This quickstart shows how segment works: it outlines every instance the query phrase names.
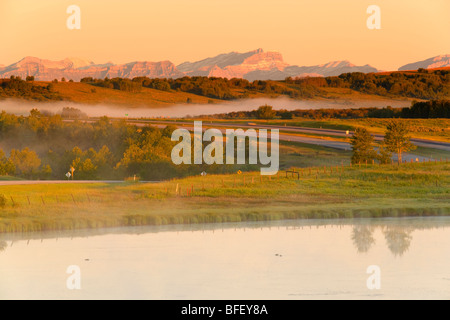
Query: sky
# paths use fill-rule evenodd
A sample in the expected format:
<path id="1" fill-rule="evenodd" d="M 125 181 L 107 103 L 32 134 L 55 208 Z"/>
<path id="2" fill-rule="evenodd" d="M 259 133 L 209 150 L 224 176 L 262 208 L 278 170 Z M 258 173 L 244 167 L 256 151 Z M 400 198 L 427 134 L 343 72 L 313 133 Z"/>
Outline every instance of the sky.
<path id="1" fill-rule="evenodd" d="M 79 57 L 99 63 L 111 62 L 122 63 L 137 61 L 158 61 L 169 60 L 176 64 L 188 61 L 196 61 L 222 53 L 251 51 L 260 48 L 281 53 L 287 63 L 300 66 L 321 64 L 338 60 L 348 60 L 357 65 L 369 64 L 381 70 L 397 70 L 400 66 L 439 55 L 450 54 L 450 0 L 288 0 L 149 0 L 0 0 L 0 64 L 9 65 L 27 56 L 34 56 L 45 59 L 60 60 L 69 57 Z M 81 10 L 81 30 L 68 30 L 66 23 L 69 16 L 66 12 L 69 5 L 78 5 Z M 366 12 L 369 5 L 378 5 L 381 11 L 381 30 L 370 30 L 365 23 L 370 15 Z"/>

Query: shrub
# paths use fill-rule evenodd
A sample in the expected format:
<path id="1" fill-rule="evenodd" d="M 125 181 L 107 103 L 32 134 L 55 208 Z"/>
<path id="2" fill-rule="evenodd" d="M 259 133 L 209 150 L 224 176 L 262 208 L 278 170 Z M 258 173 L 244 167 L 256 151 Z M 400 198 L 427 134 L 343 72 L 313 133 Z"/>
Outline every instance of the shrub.
<path id="1" fill-rule="evenodd" d="M 4 208 L 6 206 L 7 202 L 7 201 L 6 197 L 2 194 L 0 194 L 0 208 Z"/>

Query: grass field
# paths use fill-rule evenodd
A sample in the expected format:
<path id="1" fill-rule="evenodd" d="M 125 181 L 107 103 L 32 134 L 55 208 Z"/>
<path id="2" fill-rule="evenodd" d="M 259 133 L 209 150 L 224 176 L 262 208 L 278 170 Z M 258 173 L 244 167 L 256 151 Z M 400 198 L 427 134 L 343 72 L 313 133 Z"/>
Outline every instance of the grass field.
<path id="1" fill-rule="evenodd" d="M 445 162 L 379 166 L 345 166 L 298 168 L 299 178 L 280 172 L 277 177 L 261 177 L 256 171 L 241 174 L 195 177 L 152 184 L 137 183 L 104 184 L 0 186 L 0 191 L 6 202 L 0 213 L 0 232 L 22 232 L 124 226 L 204 223 L 309 218 L 349 218 L 450 215 L 450 164 Z"/>

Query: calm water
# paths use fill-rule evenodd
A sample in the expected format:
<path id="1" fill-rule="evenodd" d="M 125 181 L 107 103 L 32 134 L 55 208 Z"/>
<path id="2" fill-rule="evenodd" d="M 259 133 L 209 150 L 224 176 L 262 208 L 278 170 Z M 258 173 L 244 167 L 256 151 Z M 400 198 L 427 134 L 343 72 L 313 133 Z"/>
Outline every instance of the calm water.
<path id="1" fill-rule="evenodd" d="M 187 226 L 129 228 L 89 231 L 19 235 L 0 235 L 0 299 L 95 299 L 333 299 L 450 299 L 450 218 L 427 218 L 423 219 L 391 219 L 336 221 L 322 220 Z M 81 290 L 69 290 L 66 286 L 69 265 L 78 265 L 81 271 Z M 370 275 L 365 272 L 370 265 L 380 266 L 381 289 L 369 290 L 366 283 Z"/>

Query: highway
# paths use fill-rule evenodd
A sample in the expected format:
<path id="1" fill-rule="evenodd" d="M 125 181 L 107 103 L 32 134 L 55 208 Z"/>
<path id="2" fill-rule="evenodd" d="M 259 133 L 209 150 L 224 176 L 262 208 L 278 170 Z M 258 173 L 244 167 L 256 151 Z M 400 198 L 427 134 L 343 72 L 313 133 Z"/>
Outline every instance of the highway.
<path id="1" fill-rule="evenodd" d="M 236 123 L 211 123 L 203 121 L 203 126 L 215 127 L 238 128 L 247 129 L 251 128 L 256 129 L 279 129 L 280 131 L 292 133 L 302 133 L 322 135 L 341 137 L 351 137 L 354 132 L 350 131 L 348 135 L 346 131 L 342 130 L 315 128 L 287 126 L 280 126 L 259 124 L 255 125 Z M 326 140 L 318 138 L 302 137 L 296 137 L 289 135 L 284 135 L 280 134 L 280 140 L 291 141 L 327 146 L 333 148 L 349 150 L 350 146 L 348 143 L 335 141 Z M 164 127 L 170 124 L 179 127 L 183 127 L 192 130 L 193 126 L 193 122 L 173 121 L 130 120 L 130 124 L 140 125 L 149 124 L 159 127 Z M 411 142 L 417 146 L 438 149 L 450 152 L 450 143 L 424 139 L 411 138 Z M 384 135 L 378 134 L 373 134 L 375 140 L 380 141 L 384 139 Z"/>

